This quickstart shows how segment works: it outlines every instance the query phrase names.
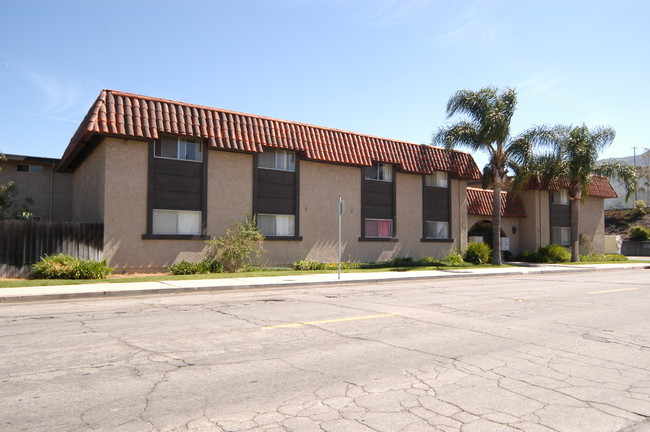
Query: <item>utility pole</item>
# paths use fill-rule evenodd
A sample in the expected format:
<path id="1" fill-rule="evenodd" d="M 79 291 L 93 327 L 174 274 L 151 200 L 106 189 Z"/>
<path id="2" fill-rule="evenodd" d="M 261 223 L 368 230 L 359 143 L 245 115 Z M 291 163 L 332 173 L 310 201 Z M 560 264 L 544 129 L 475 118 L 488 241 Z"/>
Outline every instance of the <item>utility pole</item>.
<path id="1" fill-rule="evenodd" d="M 635 175 L 637 172 L 636 153 L 636 152 L 637 146 L 633 147 L 634 156 L 633 160 L 634 166 Z M 637 200 L 637 192 L 635 188 L 634 195 L 634 199 L 636 203 Z"/>

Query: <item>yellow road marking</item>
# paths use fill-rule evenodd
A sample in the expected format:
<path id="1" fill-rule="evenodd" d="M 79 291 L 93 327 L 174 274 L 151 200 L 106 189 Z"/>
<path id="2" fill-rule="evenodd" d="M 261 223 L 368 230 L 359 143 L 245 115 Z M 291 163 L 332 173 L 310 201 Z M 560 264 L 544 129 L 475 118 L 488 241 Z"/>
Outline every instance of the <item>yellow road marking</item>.
<path id="1" fill-rule="evenodd" d="M 321 324 L 342 322 L 360 320 L 379 318 L 393 316 L 393 313 L 389 313 L 387 314 L 383 314 L 354 317 L 344 318 L 325 320 L 318 321 L 302 322 L 285 324 L 273 326 L 266 326 L 262 329 L 266 329 L 289 328 L 298 327 L 308 325 L 314 325 Z"/>
<path id="2" fill-rule="evenodd" d="M 617 292 L 630 291 L 637 290 L 640 288 L 622 288 L 624 289 L 607 290 L 601 291 L 597 291 L 589 292 L 586 294 L 595 294 L 612 293 Z"/>

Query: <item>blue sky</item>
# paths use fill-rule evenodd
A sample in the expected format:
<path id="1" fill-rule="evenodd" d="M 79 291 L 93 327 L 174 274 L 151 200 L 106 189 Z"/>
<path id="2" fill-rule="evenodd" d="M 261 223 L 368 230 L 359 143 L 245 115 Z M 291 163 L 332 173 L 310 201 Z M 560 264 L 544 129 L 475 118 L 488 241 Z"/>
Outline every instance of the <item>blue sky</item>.
<path id="1" fill-rule="evenodd" d="M 613 126 L 618 136 L 604 157 L 631 156 L 634 147 L 650 148 L 647 130 L 650 117 L 650 31 L 650 1 L 582 1 L 304 0 L 189 0 L 181 1 L 153 0 L 70 1 L 2 0 L 0 4 L 0 149 L 6 153 L 60 157 L 81 120 L 102 88 L 107 88 L 342 129 L 416 143 L 429 143 L 433 132 L 446 123 L 445 108 L 449 97 L 459 89 L 477 90 L 484 86 L 513 87 L 518 91 L 518 107 L 511 127 L 514 134 L 534 125 L 563 123 Z M 480 166 L 485 163 L 484 155 L 475 155 Z"/>

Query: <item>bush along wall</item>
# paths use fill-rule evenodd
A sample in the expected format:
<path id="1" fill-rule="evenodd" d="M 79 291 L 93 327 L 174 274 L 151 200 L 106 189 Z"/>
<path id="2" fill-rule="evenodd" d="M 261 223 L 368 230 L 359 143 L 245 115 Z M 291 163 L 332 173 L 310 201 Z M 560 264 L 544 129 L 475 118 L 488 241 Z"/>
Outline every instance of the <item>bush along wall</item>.
<path id="1" fill-rule="evenodd" d="M 59 254 L 43 257 L 40 261 L 32 265 L 32 277 L 36 279 L 103 279 L 114 270 L 107 266 L 106 260 L 99 261 L 76 258 L 66 254 Z"/>

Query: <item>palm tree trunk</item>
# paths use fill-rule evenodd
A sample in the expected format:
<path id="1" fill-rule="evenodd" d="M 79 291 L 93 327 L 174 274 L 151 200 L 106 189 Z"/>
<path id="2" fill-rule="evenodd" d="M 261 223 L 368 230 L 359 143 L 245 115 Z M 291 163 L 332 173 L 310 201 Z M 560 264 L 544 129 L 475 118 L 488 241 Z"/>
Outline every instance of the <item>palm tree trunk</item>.
<path id="1" fill-rule="evenodd" d="M 570 224 L 571 246 L 571 262 L 579 262 L 579 225 L 580 205 L 580 201 L 579 197 L 577 198 L 570 198 Z"/>
<path id="2" fill-rule="evenodd" d="M 492 211 L 492 232 L 493 254 L 492 265 L 502 265 L 500 234 L 501 230 L 501 216 L 500 212 L 501 206 L 501 193 L 502 187 L 498 182 L 494 186 L 493 192 Z"/>

